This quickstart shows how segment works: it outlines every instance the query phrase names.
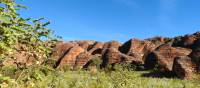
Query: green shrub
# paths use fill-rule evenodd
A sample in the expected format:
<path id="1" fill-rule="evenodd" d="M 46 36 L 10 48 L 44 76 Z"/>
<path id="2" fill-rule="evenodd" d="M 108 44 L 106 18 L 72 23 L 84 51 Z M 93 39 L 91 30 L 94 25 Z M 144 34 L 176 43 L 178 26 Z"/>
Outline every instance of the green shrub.
<path id="1" fill-rule="evenodd" d="M 46 60 L 44 59 L 48 59 L 49 53 L 51 52 L 51 48 L 55 43 L 57 39 L 57 37 L 53 35 L 53 32 L 49 29 L 45 27 L 49 24 L 51 23 L 49 21 L 45 22 L 43 17 L 39 19 L 25 18 L 21 17 L 20 14 L 16 13 L 21 9 L 26 7 L 23 6 L 15 3 L 15 0 L 0 0 L 0 45 L 0 59 L 4 59 L 11 58 L 7 56 L 12 56 L 14 52 L 17 52 L 21 50 L 26 51 L 26 52 L 35 56 L 35 60 L 40 61 L 40 62 Z M 44 40 L 45 38 L 45 42 Z"/>
<path id="2" fill-rule="evenodd" d="M 136 70 L 136 66 L 131 64 L 132 63 L 118 63 L 120 64 L 115 64 L 113 67 L 114 70 L 117 71 L 123 71 L 128 70 L 129 71 Z"/>
<path id="3" fill-rule="evenodd" d="M 15 80 L 10 78 L 11 77 L 0 76 L 0 88 L 9 88 L 9 87 L 17 85 L 16 81 Z"/>
<path id="4" fill-rule="evenodd" d="M 9 66 L 5 66 L 1 67 L 0 74 L 2 74 L 4 76 L 8 76 L 14 78 L 15 74 L 15 72 L 19 69 L 15 66 L 11 66 L 13 65 Z"/>
<path id="5" fill-rule="evenodd" d="M 44 63 L 43 65 L 50 66 L 51 67 L 55 67 L 56 65 L 57 60 L 51 59 L 47 59 Z"/>
<path id="6" fill-rule="evenodd" d="M 34 66 L 26 69 L 21 70 L 17 70 L 19 71 L 19 75 L 14 79 L 10 78 L 11 77 L 1 76 L 0 74 L 0 82 L 1 82 L 0 86 L 4 88 L 198 88 L 200 87 L 199 82 L 199 80 L 188 80 L 190 81 L 185 80 L 181 80 L 173 78 L 174 79 L 160 78 L 153 78 L 143 77 L 142 75 L 150 72 L 146 71 L 131 71 L 122 69 L 123 71 L 119 70 L 113 71 L 111 71 L 108 73 L 104 71 L 99 71 L 95 74 L 91 73 L 93 72 L 83 70 L 79 71 L 67 71 L 65 72 L 57 70 L 54 69 L 46 66 Z"/>
<path id="7" fill-rule="evenodd" d="M 72 67 L 68 65 L 65 65 L 61 67 L 56 68 L 59 70 L 64 72 L 72 70 Z"/>
<path id="8" fill-rule="evenodd" d="M 100 69 L 100 65 L 102 64 L 102 60 L 99 56 L 96 55 L 92 56 L 92 57 L 90 65 L 95 66 L 99 69 Z"/>

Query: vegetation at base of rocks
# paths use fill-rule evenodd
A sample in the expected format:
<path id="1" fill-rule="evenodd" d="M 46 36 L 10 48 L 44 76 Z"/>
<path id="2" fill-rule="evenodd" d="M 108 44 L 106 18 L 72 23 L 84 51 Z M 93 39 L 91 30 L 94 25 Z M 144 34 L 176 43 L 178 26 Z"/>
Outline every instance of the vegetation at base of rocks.
<path id="1" fill-rule="evenodd" d="M 199 88 L 200 84 L 199 80 L 182 80 L 174 78 L 156 78 L 146 77 L 142 76 L 149 73 L 149 71 L 131 71 L 127 69 L 128 70 L 125 69 L 122 71 L 119 70 L 106 72 L 107 71 L 96 71 L 98 72 L 94 73 L 91 71 L 82 70 L 74 71 L 60 71 L 47 66 L 33 66 L 23 70 L 17 69 L 18 70 L 9 69 L 10 71 L 8 72 L 14 72 L 15 76 L 13 77 L 5 76 L 6 74 L 1 73 L 0 78 L 0 84 L 1 88 Z"/>
<path id="2" fill-rule="evenodd" d="M 101 58 L 98 57 L 100 56 L 94 55 L 91 60 L 91 65 L 96 65 L 97 67 L 101 65 L 102 61 Z"/>
<path id="3" fill-rule="evenodd" d="M 92 66 L 94 66 L 98 69 L 100 69 L 102 61 L 102 60 L 98 55 L 94 55 L 94 57 L 93 55 L 89 63 L 89 67 Z"/>
<path id="4" fill-rule="evenodd" d="M 66 69 L 68 68 L 67 66 L 65 70 L 56 69 L 50 66 L 46 65 L 34 65 L 24 69 L 17 68 L 14 66 L 4 66 L 0 68 L 0 87 L 3 88 L 199 88 L 200 86 L 200 81 L 199 79 L 189 80 L 181 80 L 177 78 L 156 77 L 146 76 L 147 75 L 152 73 L 155 71 L 137 71 L 129 65 L 127 64 L 117 64 L 114 66 L 114 70 L 108 69 L 110 68 L 104 69 L 100 69 L 95 72 L 91 70 L 81 70 L 81 69 L 74 71 L 75 70 Z M 95 60 L 97 59 L 96 57 Z"/>

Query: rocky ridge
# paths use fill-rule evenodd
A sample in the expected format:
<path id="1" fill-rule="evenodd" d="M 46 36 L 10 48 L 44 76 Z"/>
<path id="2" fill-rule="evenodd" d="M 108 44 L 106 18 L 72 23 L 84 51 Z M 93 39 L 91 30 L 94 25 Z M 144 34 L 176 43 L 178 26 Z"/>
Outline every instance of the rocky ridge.
<path id="1" fill-rule="evenodd" d="M 138 66 L 138 65 L 143 66 L 145 70 L 150 69 L 158 68 L 159 71 L 166 72 L 173 72 L 179 77 L 183 79 L 192 79 L 194 74 L 199 71 L 200 63 L 200 33 L 198 32 L 190 35 L 180 36 L 174 38 L 170 38 L 156 37 L 148 39 L 143 40 L 135 39 L 131 39 L 123 44 L 119 42 L 115 41 L 103 42 L 86 40 L 82 41 L 59 42 L 54 49 L 52 55 L 51 55 L 54 60 L 56 60 L 56 68 L 61 68 L 64 66 L 70 66 L 71 70 L 77 67 L 82 68 L 87 68 L 88 64 L 92 60 L 93 56 L 98 55 L 100 60 L 102 60 L 101 64 L 101 68 L 105 68 L 109 65 L 113 66 L 116 64 L 125 63 L 129 63 Z"/>

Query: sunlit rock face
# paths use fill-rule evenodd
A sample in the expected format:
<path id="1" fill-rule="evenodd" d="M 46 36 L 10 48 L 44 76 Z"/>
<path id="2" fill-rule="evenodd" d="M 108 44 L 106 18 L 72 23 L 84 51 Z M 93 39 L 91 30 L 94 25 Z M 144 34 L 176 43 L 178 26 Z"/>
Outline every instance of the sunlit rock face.
<path id="1" fill-rule="evenodd" d="M 141 60 L 144 64 L 144 61 L 150 52 L 152 52 L 157 46 L 153 43 L 149 41 L 145 40 L 147 41 L 144 40 L 144 41 L 136 39 L 132 39 L 128 41 L 121 46 L 119 50 L 123 53 L 125 54 Z"/>
<path id="2" fill-rule="evenodd" d="M 104 43 L 100 42 L 95 42 L 93 45 L 88 48 L 88 52 L 92 54 L 93 55 L 97 54 L 101 54 L 103 49 Z"/>
<path id="3" fill-rule="evenodd" d="M 179 57 L 175 58 L 173 66 L 173 70 L 179 78 L 184 79 L 188 79 L 189 80 L 194 78 L 194 75 L 197 70 L 197 65 L 193 62 L 192 61 L 190 57 L 184 56 Z"/>
<path id="4" fill-rule="evenodd" d="M 82 68 L 87 67 L 88 63 L 90 63 L 91 60 L 93 56 L 98 55 L 98 59 L 102 61 L 100 66 L 104 68 L 108 65 L 111 65 L 123 63 L 128 63 L 133 65 L 142 66 L 146 69 L 153 69 L 158 68 L 159 71 L 166 72 L 175 72 L 180 78 L 185 79 L 190 79 L 190 75 L 194 75 L 193 70 L 191 71 L 186 69 L 195 68 L 192 66 L 200 67 L 200 33 L 198 32 L 191 35 L 179 36 L 180 37 L 170 38 L 156 37 L 143 40 L 135 39 L 131 39 L 124 43 L 121 43 L 117 41 L 102 42 L 96 41 L 92 41 L 88 40 L 80 41 L 58 42 L 54 48 L 50 57 L 57 61 L 56 62 L 56 67 L 63 68 L 65 65 L 69 66 L 73 68 Z M 184 74 L 183 74 L 179 72 L 184 72 Z M 190 58 L 192 59 L 187 59 Z"/>
<path id="5" fill-rule="evenodd" d="M 92 57 L 91 53 L 85 52 L 81 53 L 76 57 L 76 59 L 75 64 L 73 68 L 78 69 L 80 69 L 84 67 L 92 58 Z"/>
<path id="6" fill-rule="evenodd" d="M 119 48 L 122 44 L 117 41 L 108 41 L 110 42 L 105 42 L 103 46 L 102 53 L 103 55 L 105 53 L 107 49 L 112 48 L 114 48 L 118 50 Z"/>
<path id="7" fill-rule="evenodd" d="M 95 41 L 87 40 L 83 40 L 85 41 L 75 41 L 80 47 L 87 51 L 89 48 L 90 47 L 93 45 L 94 45 Z"/>
<path id="8" fill-rule="evenodd" d="M 52 58 L 56 60 L 60 59 L 61 57 L 65 55 L 65 53 L 73 47 L 75 46 L 79 46 L 75 43 L 67 42 L 58 42 L 54 48 L 52 52 L 51 58 Z"/>
<path id="9" fill-rule="evenodd" d="M 113 65 L 117 63 L 130 63 L 134 62 L 136 64 L 142 64 L 143 61 L 141 59 L 135 58 L 131 56 L 129 56 L 125 54 L 122 53 L 115 48 L 110 48 L 106 49 L 106 50 L 102 57 L 103 57 L 103 61 L 102 66 L 106 67 L 108 65 Z"/>
<path id="10" fill-rule="evenodd" d="M 62 67 L 66 65 L 69 66 L 74 66 L 75 64 L 76 58 L 80 53 L 84 52 L 84 49 L 78 46 L 75 46 L 73 47 L 67 52 L 66 53 L 58 62 L 59 66 L 58 64 L 58 67 Z"/>
<path id="11" fill-rule="evenodd" d="M 151 64 L 158 65 L 160 70 L 165 71 L 172 71 L 173 63 L 175 58 L 179 56 L 185 56 L 189 55 L 192 51 L 193 50 L 179 47 L 171 47 L 170 45 L 167 44 L 163 45 L 157 48 L 156 50 L 151 53 L 152 55 L 151 57 L 147 58 L 148 60 L 147 59 L 146 64 L 153 65 Z M 150 62 L 153 61 L 155 62 Z"/>

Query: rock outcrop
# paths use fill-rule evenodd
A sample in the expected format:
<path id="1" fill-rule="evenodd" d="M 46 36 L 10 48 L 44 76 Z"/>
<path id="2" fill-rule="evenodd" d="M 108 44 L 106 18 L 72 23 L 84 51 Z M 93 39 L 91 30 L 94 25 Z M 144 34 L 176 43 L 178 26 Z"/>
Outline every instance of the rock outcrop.
<path id="1" fill-rule="evenodd" d="M 163 45 L 159 47 L 154 51 L 151 53 L 151 57 L 150 55 L 145 62 L 146 62 L 147 67 L 153 67 L 150 65 L 155 65 L 157 64 L 162 71 L 172 71 L 173 63 L 175 58 L 179 56 L 185 56 L 189 55 L 192 51 L 193 50 L 179 47 L 171 47 L 170 45 L 166 44 L 164 45 Z M 148 66 L 149 65 L 151 66 Z"/>
<path id="2" fill-rule="evenodd" d="M 130 40 L 125 43 L 120 47 L 120 51 L 125 54 L 141 60 L 143 61 L 144 64 L 144 59 L 145 61 L 147 55 L 154 50 L 157 46 L 151 42 L 149 41 L 143 41 L 136 39 L 132 39 Z"/>
<path id="3" fill-rule="evenodd" d="M 89 47 L 93 45 L 94 45 L 95 41 L 92 41 L 87 40 L 83 41 L 75 41 L 80 47 L 86 50 L 88 50 Z"/>
<path id="4" fill-rule="evenodd" d="M 107 49 L 106 49 L 104 54 L 103 55 L 103 67 L 104 67 L 109 64 L 113 64 L 118 63 L 122 61 L 121 57 L 121 53 L 115 48 L 109 48 Z"/>
<path id="5" fill-rule="evenodd" d="M 118 49 L 122 44 L 117 41 L 108 41 L 110 42 L 106 42 L 103 47 L 103 49 L 111 48 L 115 48 Z"/>
<path id="6" fill-rule="evenodd" d="M 68 49 L 70 49 L 75 46 L 79 46 L 77 44 L 69 42 L 58 42 L 54 48 L 52 52 L 51 58 L 53 58 L 55 60 L 61 59 L 59 58 L 64 56 L 62 55 L 66 55 L 64 54 L 70 50 Z"/>
<path id="7" fill-rule="evenodd" d="M 79 54 L 84 52 L 84 49 L 78 46 L 73 46 L 75 47 L 70 48 L 68 52 L 66 52 L 64 56 L 61 58 L 60 59 L 57 63 L 58 68 L 59 67 L 62 67 L 66 65 L 69 66 L 74 66 L 75 64 L 76 58 Z"/>
<path id="8" fill-rule="evenodd" d="M 155 38 L 146 39 L 144 40 L 132 39 L 122 44 L 120 42 L 114 41 L 105 42 L 91 41 L 83 40 L 85 41 L 76 41 L 62 42 L 58 42 L 56 46 L 53 50 L 51 57 L 57 62 L 56 67 L 61 67 L 61 68 L 67 65 L 73 68 L 83 68 L 88 67 L 91 63 L 94 67 L 98 66 L 93 63 L 92 62 L 92 57 L 98 55 L 98 60 L 100 60 L 100 66 L 105 67 L 108 65 L 113 65 L 123 63 L 130 63 L 133 65 L 139 66 L 143 66 L 147 69 L 151 69 L 158 68 L 159 71 L 164 72 L 173 72 L 177 74 L 177 76 L 183 79 L 191 79 L 200 66 L 200 33 L 198 32 L 196 33 L 191 35 L 181 36 L 173 38 L 153 37 Z M 13 63 L 13 61 L 8 61 L 8 63 Z M 21 61 L 27 63 L 27 61 Z"/>
<path id="9" fill-rule="evenodd" d="M 102 54 L 104 54 L 105 53 L 107 49 L 112 48 L 114 48 L 118 50 L 119 48 L 122 44 L 116 41 L 111 41 L 104 43 L 104 45 L 102 49 Z"/>
<path id="10" fill-rule="evenodd" d="M 188 79 L 189 80 L 194 78 L 194 75 L 197 70 L 196 71 L 197 67 L 196 64 L 193 62 L 192 61 L 190 57 L 184 56 L 179 57 L 175 58 L 173 66 L 173 70 L 176 74 L 176 75 L 182 79 Z"/>
<path id="11" fill-rule="evenodd" d="M 179 47 L 191 48 L 194 43 L 195 42 L 197 38 L 193 35 L 187 35 L 182 37 L 180 37 L 182 36 L 174 38 L 175 42 L 174 40 L 173 46 L 176 47 L 178 46 Z"/>
<path id="12" fill-rule="evenodd" d="M 97 54 L 101 54 L 102 52 L 102 48 L 103 50 L 104 43 L 100 42 L 95 42 L 88 50 L 88 52 L 92 54 L 93 55 Z"/>
<path id="13" fill-rule="evenodd" d="M 109 48 L 107 49 L 106 49 L 105 53 L 103 55 L 103 61 L 102 65 L 105 67 L 108 65 L 113 65 L 117 63 L 129 63 L 134 62 L 136 64 L 142 64 L 143 61 L 140 59 L 132 57 L 122 53 L 115 48 Z"/>
<path id="14" fill-rule="evenodd" d="M 84 53 L 80 53 L 76 58 L 76 59 L 75 63 L 74 68 L 83 68 L 92 58 L 91 59 L 92 55 L 91 54 L 87 52 L 82 52 Z"/>
<path id="15" fill-rule="evenodd" d="M 189 55 L 192 59 L 198 66 L 198 71 L 200 71 L 200 39 L 198 39 L 198 41 L 197 39 L 193 45 L 192 44 L 192 49 L 193 49 L 192 53 Z"/>

